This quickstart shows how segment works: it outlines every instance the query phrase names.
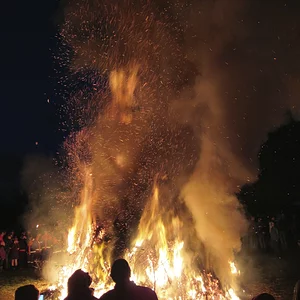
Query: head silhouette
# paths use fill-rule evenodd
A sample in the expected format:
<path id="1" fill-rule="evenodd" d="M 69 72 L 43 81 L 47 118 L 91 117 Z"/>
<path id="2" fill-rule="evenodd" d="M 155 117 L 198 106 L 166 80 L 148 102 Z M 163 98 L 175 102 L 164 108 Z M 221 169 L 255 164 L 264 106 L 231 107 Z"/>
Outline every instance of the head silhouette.
<path id="1" fill-rule="evenodd" d="M 115 283 L 124 283 L 128 281 L 129 281 L 131 275 L 131 271 L 130 267 L 128 263 L 125 259 L 117 259 L 113 264 L 111 270 L 111 276 Z"/>
<path id="2" fill-rule="evenodd" d="M 68 280 L 68 294 L 73 294 L 87 290 L 88 290 L 92 282 L 92 280 L 88 273 L 85 272 L 80 269 L 79 269 L 75 271 Z"/>
<path id="3" fill-rule="evenodd" d="M 260 294 L 253 298 L 252 300 L 275 300 L 275 299 L 271 294 L 265 293 L 261 293 L 263 294 Z"/>
<path id="4" fill-rule="evenodd" d="M 39 296 L 39 290 L 33 285 L 26 285 L 18 288 L 15 292 L 15 300 L 38 300 Z"/>

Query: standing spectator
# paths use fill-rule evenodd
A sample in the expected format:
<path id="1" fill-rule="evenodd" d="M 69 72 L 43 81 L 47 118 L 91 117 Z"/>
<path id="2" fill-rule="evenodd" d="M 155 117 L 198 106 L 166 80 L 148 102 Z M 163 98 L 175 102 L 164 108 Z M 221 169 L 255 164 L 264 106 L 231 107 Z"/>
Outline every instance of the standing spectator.
<path id="1" fill-rule="evenodd" d="M 0 243 L 0 272 L 4 271 L 3 270 L 4 263 L 6 258 L 6 253 L 4 247 L 5 244 L 3 240 Z"/>
<path id="2" fill-rule="evenodd" d="M 28 249 L 27 238 L 25 232 L 22 232 L 20 237 L 19 244 L 19 265 L 21 268 L 25 268 L 27 267 L 28 259 Z"/>
<path id="3" fill-rule="evenodd" d="M 257 236 L 257 228 L 256 224 L 255 217 L 251 217 L 251 219 L 249 227 L 249 245 L 251 250 L 256 250 L 257 248 L 258 241 Z"/>
<path id="4" fill-rule="evenodd" d="M 287 221 L 283 212 L 282 211 L 278 218 L 277 226 L 279 233 L 279 239 L 280 245 L 282 249 L 283 250 L 287 250 L 288 246 L 287 245 L 286 237 L 287 225 Z"/>
<path id="5" fill-rule="evenodd" d="M 270 222 L 269 224 L 270 228 L 270 232 L 271 244 L 272 250 L 273 250 L 275 255 L 276 255 L 280 258 L 279 240 L 279 235 L 278 230 L 275 226 L 275 224 L 274 222 Z"/>
<path id="6" fill-rule="evenodd" d="M 266 251 L 266 233 L 265 226 L 261 217 L 260 219 L 259 217 L 258 222 L 258 241 L 260 249 L 264 251 L 265 249 Z"/>
<path id="7" fill-rule="evenodd" d="M 13 234 L 9 233 L 4 237 L 5 247 L 4 246 L 6 254 L 5 264 L 4 266 L 7 271 L 10 267 L 10 260 L 12 244 L 13 244 L 12 235 Z"/>
<path id="8" fill-rule="evenodd" d="M 35 240 L 37 248 L 36 246 L 36 250 L 37 250 L 41 251 L 43 246 L 42 239 L 42 235 L 39 233 L 38 233 Z"/>
<path id="9" fill-rule="evenodd" d="M 3 243 L 4 241 L 4 237 L 6 233 L 5 231 L 0 231 L 0 245 L 2 241 Z"/>
<path id="10" fill-rule="evenodd" d="M 294 213 L 292 216 L 292 220 L 290 226 L 290 230 L 293 238 L 293 242 L 297 242 L 298 240 L 298 226 L 297 217 Z"/>
<path id="11" fill-rule="evenodd" d="M 47 248 L 51 247 L 51 236 L 48 231 L 45 231 L 43 235 L 42 236 L 43 248 Z"/>
<path id="12" fill-rule="evenodd" d="M 33 244 L 34 239 L 30 231 L 28 231 L 27 234 L 27 240 L 28 252 L 28 256 L 32 255 L 31 254 L 31 248 Z"/>
<path id="13" fill-rule="evenodd" d="M 16 238 L 15 236 L 14 241 L 12 245 L 11 252 L 11 267 L 12 265 L 13 269 L 16 269 L 18 267 L 19 251 L 19 244 L 17 236 Z"/>

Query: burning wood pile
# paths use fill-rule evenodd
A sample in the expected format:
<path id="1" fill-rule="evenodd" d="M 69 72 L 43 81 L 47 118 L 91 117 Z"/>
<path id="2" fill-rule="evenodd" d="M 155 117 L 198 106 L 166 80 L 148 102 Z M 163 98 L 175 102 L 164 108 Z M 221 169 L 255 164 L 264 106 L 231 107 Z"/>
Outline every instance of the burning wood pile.
<path id="1" fill-rule="evenodd" d="M 132 266 L 132 274 L 131 279 L 138 284 L 146 285 L 157 292 L 159 299 L 239 299 L 231 286 L 222 287 L 219 281 L 210 273 L 202 271 L 197 256 L 191 254 L 185 242 L 183 223 L 177 215 L 171 210 L 166 211 L 160 204 L 159 188 L 155 185 L 151 198 L 145 209 L 140 221 L 137 235 L 130 248 L 126 250 L 124 256 Z M 115 286 L 110 278 L 110 263 L 114 245 L 111 241 L 107 242 L 103 239 L 94 244 L 91 210 L 89 210 L 90 201 L 89 197 L 82 197 L 83 202 L 76 210 L 74 226 L 69 230 L 68 243 L 68 248 L 64 258 L 66 264 L 59 267 L 57 280 L 44 295 L 49 299 L 64 299 L 67 295 L 67 280 L 75 270 L 82 269 L 90 273 L 93 279 L 94 296 L 98 297 Z M 228 274 L 232 274 L 231 282 L 234 282 L 233 278 L 239 274 L 234 262 L 228 261 Z M 87 176 L 87 189 L 89 185 L 89 176 Z M 90 195 L 86 189 L 85 195 Z M 104 233 L 99 235 L 104 237 Z"/>

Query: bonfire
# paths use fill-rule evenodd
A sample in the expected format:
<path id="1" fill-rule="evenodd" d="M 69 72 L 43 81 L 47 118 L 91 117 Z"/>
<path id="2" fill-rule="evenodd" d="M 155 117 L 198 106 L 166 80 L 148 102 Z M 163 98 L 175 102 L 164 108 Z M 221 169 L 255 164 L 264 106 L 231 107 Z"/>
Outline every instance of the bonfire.
<path id="1" fill-rule="evenodd" d="M 166 210 L 160 203 L 159 187 L 155 184 L 151 197 L 145 208 L 138 227 L 138 232 L 129 249 L 125 251 L 124 258 L 128 260 L 132 268 L 132 274 L 131 278 L 135 283 L 147 286 L 155 290 L 160 299 L 176 300 L 193 299 L 239 299 L 234 290 L 231 286 L 222 287 L 218 279 L 210 273 L 201 270 L 196 260 L 192 258 L 186 247 L 182 233 L 184 224 L 172 210 Z M 91 209 L 91 197 L 92 180 L 88 168 L 86 174 L 86 184 L 81 195 L 82 199 L 81 205 L 76 208 L 74 225 L 69 231 L 66 264 L 58 268 L 58 280 L 48 289 L 55 290 L 61 300 L 67 296 L 67 280 L 75 270 L 80 269 L 90 273 L 93 279 L 94 296 L 98 297 L 115 286 L 109 276 L 114 243 L 105 242 L 105 228 L 98 232 L 98 240 L 95 244 L 95 231 L 92 220 Z M 234 278 L 240 273 L 234 263 L 228 260 L 228 269 Z"/>

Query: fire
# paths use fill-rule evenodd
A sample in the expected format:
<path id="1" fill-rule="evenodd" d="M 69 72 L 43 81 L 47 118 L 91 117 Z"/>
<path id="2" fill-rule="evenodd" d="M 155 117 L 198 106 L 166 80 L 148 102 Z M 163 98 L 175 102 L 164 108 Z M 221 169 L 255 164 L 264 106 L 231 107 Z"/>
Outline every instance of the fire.
<path id="1" fill-rule="evenodd" d="M 130 223 L 134 223 L 136 215 L 143 209 L 136 232 L 128 248 L 122 255 L 128 260 L 132 270 L 132 280 L 155 290 L 160 299 L 238 299 L 235 293 L 238 270 L 233 260 L 233 252 L 239 248 L 242 234 L 246 223 L 235 196 L 236 188 L 253 175 L 242 163 L 231 146 L 232 126 L 227 126 L 228 116 L 224 102 L 220 77 L 214 74 L 215 64 L 198 65 L 194 49 L 192 56 L 185 54 L 185 35 L 189 30 L 173 30 L 173 24 L 168 21 L 168 12 L 173 12 L 172 5 L 162 12 L 152 1 L 145 1 L 136 7 L 123 3 L 110 5 L 109 1 L 100 1 L 91 9 L 88 1 L 81 1 L 78 7 L 68 6 L 61 35 L 64 43 L 74 51 L 67 51 L 68 65 L 72 66 L 70 72 L 85 78 L 70 94 L 74 99 L 75 109 L 84 110 L 79 115 L 74 129 L 82 128 L 66 140 L 71 172 L 70 182 L 78 175 L 79 179 L 70 195 L 77 194 L 81 183 L 80 205 L 75 209 L 74 222 L 68 233 L 66 254 L 58 271 L 58 281 L 55 286 L 61 293 L 61 299 L 65 298 L 68 278 L 79 267 L 92 275 L 96 298 L 113 287 L 113 283 L 109 276 L 114 250 L 113 224 L 121 209 L 126 210 L 124 215 L 130 214 Z M 164 174 L 155 180 L 152 192 L 149 197 L 153 176 L 158 173 Z M 97 232 L 99 218 L 103 227 L 100 238 Z M 199 80 L 198 71 L 203 69 L 205 76 Z M 95 216 L 92 209 L 97 209 Z M 84 101 L 80 102 L 81 94 Z M 148 200 L 145 206 L 143 200 Z"/>
<path id="2" fill-rule="evenodd" d="M 229 263 L 232 275 L 233 274 L 240 274 L 240 272 L 235 265 L 235 263 L 231 261 L 229 261 Z"/>
<path id="3" fill-rule="evenodd" d="M 112 94 L 111 114 L 113 118 L 114 117 L 119 118 L 122 123 L 127 124 L 131 123 L 132 119 L 132 108 L 134 104 L 134 93 L 137 84 L 137 80 L 138 66 L 135 65 L 130 68 L 130 71 L 121 70 L 117 71 L 115 70 L 111 72 L 109 81 Z"/>
<path id="4" fill-rule="evenodd" d="M 68 234 L 68 243 L 66 261 L 65 265 L 59 269 L 58 282 L 54 285 L 56 289 L 60 290 L 60 299 L 64 299 L 67 295 L 67 282 L 69 277 L 78 269 L 88 272 L 93 272 L 93 278 L 98 280 L 98 284 L 95 287 L 95 294 L 101 294 L 112 287 L 111 283 L 107 283 L 109 278 L 108 274 L 109 266 L 104 260 L 105 256 L 105 252 L 103 248 L 93 245 L 93 225 L 91 212 L 92 206 L 92 201 L 94 197 L 92 192 L 93 190 L 91 171 L 86 167 L 83 171 L 84 182 L 85 184 L 80 196 L 82 201 L 80 206 L 75 209 L 75 215 L 74 224 Z M 93 259 L 97 258 L 101 258 L 97 262 L 97 266 L 101 268 L 101 273 L 98 272 L 98 269 L 94 268 Z M 109 261 L 108 257 L 106 260 Z"/>
<path id="5" fill-rule="evenodd" d="M 151 200 L 146 207 L 139 225 L 139 233 L 136 240 L 133 244 L 132 251 L 128 251 L 126 258 L 132 266 L 136 281 L 149 286 L 156 291 L 160 299 L 206 299 L 207 297 L 218 299 L 224 298 L 237 299 L 233 289 L 229 289 L 223 296 L 218 281 L 212 278 L 210 274 L 201 274 L 198 268 L 189 256 L 184 242 L 183 231 L 183 222 L 176 216 L 172 210 L 166 210 L 160 203 L 159 188 L 155 186 Z"/>
<path id="6" fill-rule="evenodd" d="M 183 223 L 173 210 L 164 208 L 160 198 L 159 187 L 155 184 L 152 195 L 141 218 L 138 229 L 138 233 L 129 250 L 125 253 L 125 257 L 129 262 L 132 268 L 132 280 L 139 284 L 148 286 L 155 290 L 159 298 L 172 300 L 187 299 L 230 299 L 235 300 L 239 299 L 231 287 L 222 290 L 218 281 L 212 275 L 205 272 L 201 273 L 199 267 L 189 254 L 183 235 Z M 67 281 L 74 271 L 80 268 L 90 273 L 94 280 L 95 297 L 99 297 L 106 291 L 114 287 L 109 275 L 111 246 L 102 242 L 97 245 L 93 245 L 93 232 L 91 212 L 92 186 L 92 180 L 87 168 L 85 176 L 86 184 L 81 194 L 82 202 L 80 206 L 76 208 L 74 226 L 69 230 L 68 239 L 68 257 L 66 263 L 59 271 L 59 280 L 55 287 L 60 290 L 62 300 L 67 294 Z M 232 274 L 239 273 L 233 262 L 228 262 Z"/>

